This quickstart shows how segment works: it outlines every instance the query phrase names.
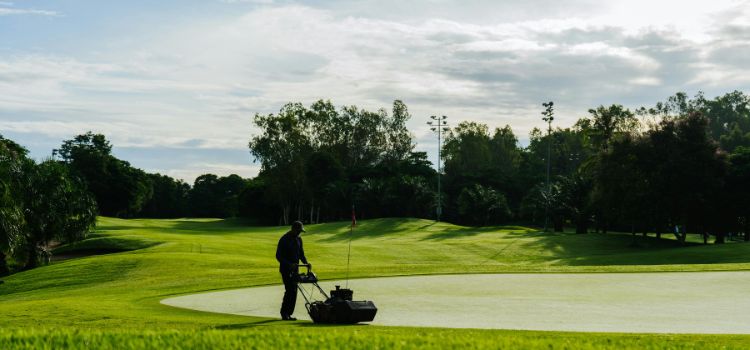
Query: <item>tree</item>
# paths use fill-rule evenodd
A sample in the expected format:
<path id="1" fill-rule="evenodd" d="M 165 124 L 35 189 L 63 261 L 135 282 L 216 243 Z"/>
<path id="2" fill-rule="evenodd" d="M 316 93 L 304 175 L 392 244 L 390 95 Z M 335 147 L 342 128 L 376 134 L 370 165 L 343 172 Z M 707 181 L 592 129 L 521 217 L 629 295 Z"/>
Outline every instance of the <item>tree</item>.
<path id="1" fill-rule="evenodd" d="M 569 217 L 576 227 L 576 233 L 587 233 L 589 225 L 591 221 L 591 211 L 592 199 L 591 199 L 593 183 L 592 179 L 588 173 L 580 172 L 569 176 L 562 176 L 558 177 L 557 184 L 560 194 L 558 202 L 562 212 L 565 216 Z"/>
<path id="2" fill-rule="evenodd" d="M 708 128 L 712 138 L 719 141 L 722 148 L 731 152 L 735 147 L 743 145 L 750 146 L 748 134 L 750 134 L 750 97 L 738 90 L 710 100 L 705 98 L 702 93 L 697 95 L 694 100 L 696 105 L 696 110 L 706 117 L 708 121 Z M 736 134 L 739 134 L 745 137 L 738 138 Z"/>
<path id="3" fill-rule="evenodd" d="M 494 182 L 493 165 L 491 142 L 488 125 L 474 122 L 461 122 L 449 132 L 445 140 L 441 154 L 444 161 L 444 176 L 443 187 L 447 197 L 458 200 L 463 190 L 475 184 L 487 186 Z M 445 206 L 445 217 L 451 220 L 463 222 L 458 202 L 446 201 Z M 467 193 L 464 198 L 470 195 Z"/>
<path id="4" fill-rule="evenodd" d="M 540 219 L 544 221 L 544 211 L 549 200 L 550 215 L 555 231 L 562 231 L 565 221 L 569 219 L 576 223 L 578 230 L 584 230 L 584 216 L 590 216 L 594 214 L 588 212 L 591 203 L 585 204 L 579 201 L 587 201 L 591 194 L 579 192 L 585 190 L 591 191 L 592 187 L 573 179 L 584 180 L 590 178 L 596 150 L 592 147 L 590 133 L 592 120 L 583 118 L 579 120 L 572 128 L 557 128 L 549 135 L 543 135 L 540 129 L 532 129 L 529 146 L 523 150 L 519 172 L 519 182 L 522 188 L 531 188 L 523 194 L 521 205 L 521 216 L 538 224 Z M 550 152 L 551 173 L 557 174 L 548 188 L 538 185 L 543 182 L 546 171 L 546 163 L 548 139 L 553 146 Z M 571 189 L 571 185 L 580 186 Z M 574 198 L 580 202 L 571 202 Z"/>
<path id="5" fill-rule="evenodd" d="M 213 174 L 203 174 L 196 178 L 189 194 L 191 214 L 195 217 L 220 217 L 217 212 L 221 200 L 219 195 L 215 190 L 218 183 L 218 176 Z"/>
<path id="6" fill-rule="evenodd" d="M 305 180 L 304 167 L 305 155 L 310 153 L 312 149 L 311 140 L 308 134 L 314 132 L 314 128 L 309 124 L 315 121 L 301 103 L 284 105 L 278 114 L 256 115 L 253 122 L 263 133 L 253 136 L 249 144 L 250 151 L 256 159 L 261 161 L 261 173 L 266 177 L 270 198 L 282 209 L 281 222 L 285 225 L 289 224 L 292 206 L 296 204 L 300 206 L 305 197 Z"/>
<path id="7" fill-rule="evenodd" d="M 153 194 L 149 200 L 144 204 L 139 215 L 142 217 L 165 218 L 174 218 L 189 216 L 189 198 L 190 186 L 181 180 L 177 180 L 169 176 L 158 174 L 148 174 L 153 190 Z"/>
<path id="8" fill-rule="evenodd" d="M 135 215 L 150 198 L 152 194 L 152 188 L 148 176 L 142 170 L 134 168 L 127 162 L 118 159 L 111 155 L 112 146 L 106 139 L 104 135 L 89 132 L 64 141 L 60 148 L 53 151 L 53 155 L 58 156 L 73 169 L 74 173 L 85 181 L 88 188 L 94 195 L 101 215 L 127 217 Z"/>
<path id="9" fill-rule="evenodd" d="M 220 217 L 236 217 L 238 214 L 238 208 L 239 204 L 238 201 L 240 194 L 247 184 L 247 181 L 238 175 L 234 174 L 218 178 L 217 186 L 215 190 L 220 196 L 219 205 L 219 211 Z"/>
<path id="10" fill-rule="evenodd" d="M 0 134 L 0 277 L 10 272 L 5 258 L 14 254 L 17 248 L 23 245 L 25 221 L 23 215 L 22 189 L 27 188 L 24 183 L 27 179 L 24 172 L 31 165 L 31 161 L 26 157 L 27 150 L 14 142 L 4 138 Z"/>
<path id="11" fill-rule="evenodd" d="M 324 203 L 327 197 L 331 195 L 331 191 L 335 188 L 334 184 L 345 180 L 345 172 L 343 167 L 335 157 L 331 153 L 324 151 L 318 151 L 311 154 L 307 162 L 305 171 L 311 191 L 311 198 L 309 216 L 309 222 L 314 223 L 319 223 L 321 207 Z"/>
<path id="12" fill-rule="evenodd" d="M 600 217 L 598 224 L 605 232 L 610 224 L 614 223 L 634 234 L 644 217 L 642 208 L 647 204 L 647 195 L 653 188 L 649 187 L 649 174 L 657 169 L 649 169 L 648 165 L 644 164 L 642 156 L 646 153 L 649 148 L 648 139 L 628 136 L 612 142 L 608 150 L 599 156 L 595 176 L 596 176 L 593 195 L 595 203 L 600 206 L 601 215 L 608 219 L 604 223 Z M 663 173 L 656 176 L 663 176 Z"/>
<path id="13" fill-rule="evenodd" d="M 459 213 L 464 222 L 473 225 L 492 225 L 501 224 L 507 221 L 511 216 L 510 208 L 504 195 L 490 188 L 476 184 L 461 191 L 457 200 Z"/>
<path id="14" fill-rule="evenodd" d="M 649 108 L 641 107 L 636 111 L 639 115 L 654 118 L 653 128 L 658 128 L 658 123 L 664 120 L 670 120 L 681 119 L 693 113 L 699 113 L 707 119 L 709 135 L 712 139 L 720 142 L 721 148 L 730 152 L 736 147 L 744 145 L 750 147 L 750 97 L 740 91 L 734 91 L 708 100 L 701 91 L 691 99 L 684 92 L 680 92 L 670 97 L 664 102 L 657 103 L 655 107 Z"/>
<path id="15" fill-rule="evenodd" d="M 621 105 L 614 104 L 608 107 L 600 106 L 595 109 L 588 109 L 592 119 L 584 119 L 578 121 L 577 125 L 591 140 L 593 147 L 602 151 L 606 151 L 614 138 L 620 135 L 633 132 L 637 130 L 639 126 L 639 122 L 632 112 Z"/>
<path id="16" fill-rule="evenodd" d="M 470 182 L 480 181 L 489 177 L 492 161 L 492 151 L 490 145 L 490 137 L 487 125 L 474 122 L 462 122 L 450 131 L 444 143 L 442 155 L 445 161 L 444 169 L 446 174 L 446 182 L 458 182 L 458 187 L 464 187 L 459 184 Z"/>
<path id="17" fill-rule="evenodd" d="M 329 215 L 340 218 L 361 195 L 356 192 L 366 180 L 381 183 L 392 182 L 390 178 L 401 175 L 391 171 L 410 158 L 414 145 L 405 124 L 410 117 L 406 104 L 395 100 L 391 116 L 384 108 L 374 112 L 347 105 L 337 110 L 330 101 L 321 101 L 314 102 L 309 109 L 298 103 L 286 104 L 277 114 L 255 115 L 254 122 L 260 133 L 251 137 L 249 144 L 250 152 L 261 164 L 261 175 L 267 190 L 263 198 L 281 210 L 279 223 L 287 224 L 292 217 L 301 220 L 307 219 L 316 223 L 319 217 Z"/>
<path id="18" fill-rule="evenodd" d="M 728 173 L 727 184 L 725 192 L 731 212 L 737 225 L 736 229 L 744 231 L 744 241 L 750 241 L 750 196 L 747 195 L 750 193 L 750 147 L 737 147 L 729 157 L 730 167 Z"/>
<path id="19" fill-rule="evenodd" d="M 190 206 L 192 215 L 198 217 L 216 217 L 220 218 L 233 217 L 237 216 L 239 212 L 239 198 L 242 191 L 246 188 L 247 182 L 239 176 L 234 174 L 224 177 L 219 177 L 213 174 L 205 174 L 196 178 L 193 186 L 189 193 Z"/>
<path id="20" fill-rule="evenodd" d="M 724 201 L 720 196 L 723 191 L 727 165 L 726 158 L 711 138 L 708 129 L 708 120 L 699 113 L 693 113 L 680 118 L 663 119 L 655 128 L 640 136 L 627 136 L 612 142 L 608 151 L 601 154 L 596 171 L 595 191 L 596 203 L 600 205 L 606 217 L 618 224 L 620 228 L 628 228 L 634 233 L 639 229 L 645 231 L 651 226 L 659 230 L 665 227 L 680 224 L 690 231 L 701 234 L 711 233 L 716 234 L 719 243 L 726 232 L 722 217 L 725 212 L 722 208 Z M 684 240 L 684 233 L 680 238 Z"/>
<path id="21" fill-rule="evenodd" d="M 731 126 L 726 134 L 721 135 L 719 139 L 721 147 L 725 150 L 729 152 L 733 151 L 738 147 L 750 147 L 750 131 L 744 133 L 739 124 L 735 122 Z"/>
<path id="22" fill-rule="evenodd" d="M 46 252 L 45 247 L 53 240 L 58 240 L 65 243 L 83 239 L 90 229 L 94 227 L 97 213 L 96 202 L 87 190 L 83 182 L 70 174 L 67 167 L 62 163 L 52 160 L 47 160 L 36 166 L 28 173 L 30 186 L 26 188 L 24 194 L 25 248 L 24 252 L 26 259 L 25 270 L 38 266 L 40 255 Z"/>
<path id="23" fill-rule="evenodd" d="M 266 180 L 264 176 L 258 176 L 255 178 L 248 180 L 244 188 L 241 192 L 238 198 L 238 212 L 240 216 L 251 219 L 260 224 L 269 225 L 274 225 L 279 223 L 274 219 L 277 211 L 274 207 L 274 202 L 267 198 L 268 194 L 268 189 L 266 184 Z"/>
<path id="24" fill-rule="evenodd" d="M 661 176 L 654 180 L 654 190 L 668 200 L 665 203 L 670 215 L 675 221 L 685 223 L 687 229 L 697 233 L 705 233 L 708 225 L 706 214 L 710 212 L 708 208 L 716 203 L 716 195 L 721 193 L 726 172 L 726 157 L 718 149 L 718 145 L 710 137 L 707 118 L 699 113 L 693 113 L 675 121 L 664 121 L 659 129 L 649 133 L 649 137 L 653 145 L 652 152 L 662 152 L 664 161 L 656 163 L 656 172 Z M 721 236 L 722 232 L 715 232 Z"/>
<path id="25" fill-rule="evenodd" d="M 153 195 L 153 189 L 151 181 L 147 174 L 140 169 L 132 167 L 128 162 L 120 160 L 111 156 L 106 163 L 107 165 L 105 172 L 102 176 L 106 176 L 106 185 L 105 192 L 101 193 L 104 197 L 100 197 L 100 202 L 107 207 L 101 211 L 103 215 L 108 215 L 120 217 L 132 217 L 136 215 Z"/>

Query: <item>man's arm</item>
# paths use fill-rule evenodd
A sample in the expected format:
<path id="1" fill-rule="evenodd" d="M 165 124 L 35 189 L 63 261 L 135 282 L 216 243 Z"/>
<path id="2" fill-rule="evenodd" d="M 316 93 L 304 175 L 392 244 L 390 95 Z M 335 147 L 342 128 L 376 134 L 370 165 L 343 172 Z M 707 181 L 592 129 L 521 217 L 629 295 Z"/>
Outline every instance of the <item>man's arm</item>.
<path id="1" fill-rule="evenodd" d="M 304 251 L 302 240 L 301 238 L 298 238 L 299 246 L 299 251 L 300 259 L 304 264 L 308 264 L 308 262 L 305 256 Z"/>

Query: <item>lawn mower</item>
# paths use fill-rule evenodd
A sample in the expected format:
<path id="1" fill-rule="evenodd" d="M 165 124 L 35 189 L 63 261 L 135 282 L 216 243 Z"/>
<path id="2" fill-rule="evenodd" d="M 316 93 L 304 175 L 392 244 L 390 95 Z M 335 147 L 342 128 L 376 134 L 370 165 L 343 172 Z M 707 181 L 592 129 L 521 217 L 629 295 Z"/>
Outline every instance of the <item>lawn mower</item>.
<path id="1" fill-rule="evenodd" d="M 310 264 L 301 264 L 307 268 L 305 273 L 298 274 L 297 286 L 302 295 L 305 300 L 305 306 L 307 311 L 314 323 L 343 324 L 353 324 L 361 322 L 369 322 L 373 320 L 377 312 L 377 309 L 372 301 L 353 301 L 353 291 L 339 286 L 335 286 L 336 289 L 330 292 L 330 296 L 319 286 L 317 276 L 312 272 Z M 318 293 L 324 297 L 324 300 L 317 300 L 313 297 Z M 308 292 L 302 285 L 309 284 L 313 286 Z"/>

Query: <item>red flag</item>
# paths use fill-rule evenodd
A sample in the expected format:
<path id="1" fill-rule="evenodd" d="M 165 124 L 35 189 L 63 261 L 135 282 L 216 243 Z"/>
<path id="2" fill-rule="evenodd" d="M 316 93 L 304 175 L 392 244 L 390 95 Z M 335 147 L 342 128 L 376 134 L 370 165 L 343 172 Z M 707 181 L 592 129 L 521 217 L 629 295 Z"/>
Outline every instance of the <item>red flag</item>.
<path id="1" fill-rule="evenodd" d="M 356 226 L 356 219 L 354 206 L 352 206 L 352 227 Z"/>

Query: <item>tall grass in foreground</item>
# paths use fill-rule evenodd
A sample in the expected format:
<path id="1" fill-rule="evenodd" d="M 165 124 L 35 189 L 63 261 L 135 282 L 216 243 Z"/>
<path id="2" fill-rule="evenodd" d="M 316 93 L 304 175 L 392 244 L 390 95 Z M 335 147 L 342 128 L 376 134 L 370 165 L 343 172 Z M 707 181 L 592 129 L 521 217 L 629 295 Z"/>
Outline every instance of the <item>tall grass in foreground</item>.
<path id="1" fill-rule="evenodd" d="M 583 349 L 747 349 L 750 345 L 748 338 L 740 336 L 661 335 L 598 334 L 544 332 L 426 329 L 395 328 L 391 329 L 371 329 L 366 326 L 346 327 L 311 327 L 307 329 L 280 327 L 264 327 L 242 330 L 205 330 L 194 332 L 164 331 L 113 331 L 79 330 L 72 331 L 56 330 L 0 330 L 0 343 L 5 350 L 24 349 L 154 349 L 416 349 Z"/>

